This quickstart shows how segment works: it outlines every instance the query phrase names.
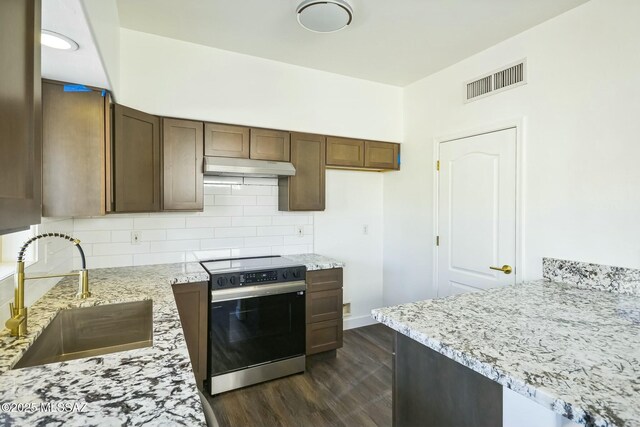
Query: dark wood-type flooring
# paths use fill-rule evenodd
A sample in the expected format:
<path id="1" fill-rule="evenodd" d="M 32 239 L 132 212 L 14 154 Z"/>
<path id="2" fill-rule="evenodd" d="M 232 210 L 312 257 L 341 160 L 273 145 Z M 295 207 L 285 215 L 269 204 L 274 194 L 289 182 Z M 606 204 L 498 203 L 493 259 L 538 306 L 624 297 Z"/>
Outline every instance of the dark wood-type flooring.
<path id="1" fill-rule="evenodd" d="M 308 357 L 306 373 L 292 376 L 225 393 L 213 397 L 207 396 L 221 427 L 262 427 L 279 426 L 304 427 L 337 426 L 392 426 L 392 376 L 391 359 L 393 332 L 388 328 L 380 324 L 344 331 L 343 348 L 339 349 L 335 358 Z"/>

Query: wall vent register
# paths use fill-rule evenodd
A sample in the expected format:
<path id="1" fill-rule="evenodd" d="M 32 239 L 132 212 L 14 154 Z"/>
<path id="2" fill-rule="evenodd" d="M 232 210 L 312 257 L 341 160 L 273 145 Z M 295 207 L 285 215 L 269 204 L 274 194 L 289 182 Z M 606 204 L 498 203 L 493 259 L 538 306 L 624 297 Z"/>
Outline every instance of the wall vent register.
<path id="1" fill-rule="evenodd" d="M 465 96 L 465 102 L 470 102 L 494 94 L 523 85 L 527 83 L 526 74 L 526 58 L 516 63 L 502 68 L 479 78 L 477 78 L 464 84 Z"/>

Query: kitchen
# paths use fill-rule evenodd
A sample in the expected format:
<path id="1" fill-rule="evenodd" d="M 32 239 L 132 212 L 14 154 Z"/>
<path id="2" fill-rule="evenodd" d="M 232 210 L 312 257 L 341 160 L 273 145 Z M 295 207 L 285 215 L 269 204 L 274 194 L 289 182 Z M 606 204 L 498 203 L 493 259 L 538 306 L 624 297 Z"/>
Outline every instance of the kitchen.
<path id="1" fill-rule="evenodd" d="M 5 84 L 2 100 L 2 197 L 0 201 L 2 240 L 1 311 L 19 333 L 26 323 L 23 338 L 2 332 L 2 404 L 84 401 L 85 411 L 65 413 L 2 411 L 2 424 L 32 424 L 45 419 L 71 424 L 203 424 L 216 418 L 220 425 L 295 425 L 295 415 L 302 425 L 435 425 L 637 425 L 637 319 L 638 217 L 637 123 L 639 59 L 635 19 L 640 11 L 635 1 L 499 2 L 426 2 L 403 10 L 381 2 L 336 2 L 352 21 L 337 33 L 319 34 L 306 30 L 298 1 L 272 8 L 253 2 L 190 2 L 179 10 L 171 2 L 43 0 L 40 26 L 34 1 L 13 1 L 2 5 L 2 41 L 25 33 L 26 43 L 6 46 L 11 55 L 28 56 L 22 68 L 3 58 L 2 74 L 33 85 Z M 285 378 L 270 380 L 282 365 L 231 377 L 212 373 L 211 365 L 225 358 L 212 342 L 211 307 L 231 294 L 237 309 L 226 309 L 228 345 L 248 331 L 239 326 L 253 293 L 280 285 L 290 289 L 304 285 L 287 294 L 297 336 L 283 339 L 292 349 Z M 499 155 L 512 161 L 500 171 L 499 187 L 511 189 L 495 224 L 511 231 L 462 248 L 472 267 L 448 269 L 457 255 L 455 227 L 465 241 L 480 240 L 493 206 L 471 196 L 487 191 L 481 161 L 465 169 L 476 173 L 457 187 L 447 186 L 456 154 L 469 148 L 455 141 L 511 147 Z M 92 320 L 115 318 L 126 332 L 115 336 L 127 349 L 52 363 L 29 359 L 49 332 L 80 314 L 81 306 Z M 408 360 L 431 360 L 433 350 L 447 359 L 435 361 L 474 381 L 452 394 L 465 397 L 456 408 L 421 389 L 418 396 L 429 396 L 426 415 L 401 402 L 416 384 L 393 391 L 392 381 L 404 378 L 391 349 L 395 332 Z M 57 50 L 44 46 L 40 52 L 11 13 L 25 13 L 33 31 L 44 29 L 70 37 L 72 50 Z M 44 237 L 30 244 L 24 253 L 24 298 L 14 291 L 17 255 L 24 242 L 42 233 L 60 233 L 72 238 Z M 241 377 L 269 381 L 221 392 L 211 384 Z M 448 215 L 446 194 L 467 196 L 466 216 Z M 88 278 L 85 298 L 75 298 L 83 263 L 78 247 L 83 249 Z M 557 346 L 536 347 L 531 334 L 556 341 Z M 616 329 L 593 332 L 602 316 Z M 488 313 L 513 321 L 502 329 Z M 480 423 L 450 414 L 480 414 Z M 483 141 L 481 135 L 499 136 L 511 142 Z M 37 279 L 31 277 L 69 273 L 73 277 Z M 493 395 L 493 407 L 473 399 Z M 293 300 L 303 291 L 305 313 Z M 498 89 L 507 71 L 514 83 Z M 420 343 L 418 350 L 402 340 L 400 334 Z M 461 29 L 453 39 L 443 23 Z M 529 352 L 539 359 L 539 366 L 520 355 Z M 278 173 L 252 169 L 275 164 Z M 550 347 L 559 363 L 543 358 Z M 481 293 L 441 298 L 473 289 Z M 42 135 L 42 158 L 37 154 L 39 131 Z M 595 372 L 598 365 L 622 372 Z M 530 329 L 514 328 L 532 318 Z M 486 75 L 495 79 L 487 92 Z M 6 125 L 26 122 L 25 129 Z M 564 329 L 571 319 L 576 329 Z"/>

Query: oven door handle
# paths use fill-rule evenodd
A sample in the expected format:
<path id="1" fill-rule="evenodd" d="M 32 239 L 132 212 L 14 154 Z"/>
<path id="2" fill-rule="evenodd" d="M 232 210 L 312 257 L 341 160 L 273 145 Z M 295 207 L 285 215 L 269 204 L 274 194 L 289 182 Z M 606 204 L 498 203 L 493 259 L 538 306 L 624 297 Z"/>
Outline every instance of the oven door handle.
<path id="1" fill-rule="evenodd" d="M 306 281 L 293 281 L 295 282 L 290 282 L 267 285 L 260 285 L 248 286 L 219 290 L 213 290 L 211 293 L 212 302 L 219 302 L 267 296 L 281 294 L 292 293 L 306 290 Z"/>

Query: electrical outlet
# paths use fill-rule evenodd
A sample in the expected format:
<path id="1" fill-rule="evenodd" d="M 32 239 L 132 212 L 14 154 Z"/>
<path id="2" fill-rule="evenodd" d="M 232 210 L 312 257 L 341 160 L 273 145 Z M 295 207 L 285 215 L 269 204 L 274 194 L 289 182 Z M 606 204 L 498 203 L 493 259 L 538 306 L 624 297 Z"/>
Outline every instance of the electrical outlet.
<path id="1" fill-rule="evenodd" d="M 141 236 L 139 231 L 132 231 L 131 234 L 131 244 L 134 245 L 139 245 L 141 242 Z"/>
<path id="2" fill-rule="evenodd" d="M 366 225 L 363 225 L 362 232 L 364 235 L 368 235 L 369 233 L 369 229 L 368 225 L 364 224 Z"/>
<path id="3" fill-rule="evenodd" d="M 301 238 L 304 234 L 304 227 L 301 225 L 297 225 L 296 228 L 296 235 Z"/>
<path id="4" fill-rule="evenodd" d="M 343 306 L 343 316 L 347 316 L 351 314 L 351 304 L 349 303 L 344 303 Z"/>

